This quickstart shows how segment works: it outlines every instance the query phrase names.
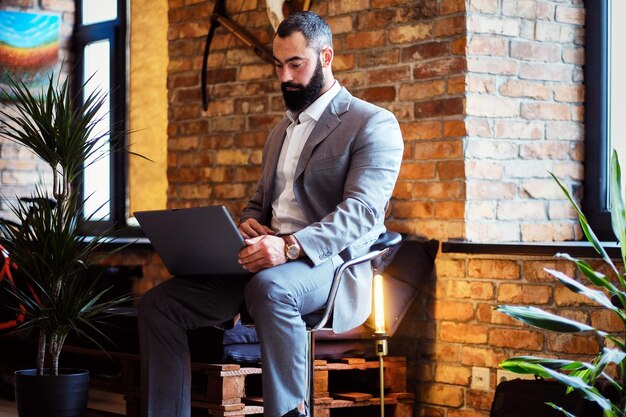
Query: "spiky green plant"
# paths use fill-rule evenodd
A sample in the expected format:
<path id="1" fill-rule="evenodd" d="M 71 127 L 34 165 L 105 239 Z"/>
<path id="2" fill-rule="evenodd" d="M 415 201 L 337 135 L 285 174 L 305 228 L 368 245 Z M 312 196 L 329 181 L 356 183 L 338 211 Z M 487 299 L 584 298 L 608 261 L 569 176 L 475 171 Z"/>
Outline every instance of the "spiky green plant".
<path id="1" fill-rule="evenodd" d="M 543 329 L 563 333 L 582 333 L 597 334 L 604 342 L 601 350 L 591 362 L 523 356 L 509 359 L 502 362 L 500 366 L 515 373 L 532 374 L 554 379 L 567 386 L 569 391 L 575 390 L 582 394 L 584 398 L 597 404 L 602 409 L 604 417 L 626 417 L 626 342 L 624 333 L 616 335 L 577 321 L 565 318 L 538 308 L 529 306 L 497 306 L 495 309 L 527 324 Z M 582 276 L 588 280 L 586 284 L 559 271 L 550 269 L 544 269 L 572 291 L 586 297 L 601 307 L 615 314 L 626 328 L 626 277 L 614 263 L 591 228 L 585 216 L 566 188 L 556 177 L 552 175 L 577 212 L 580 225 L 586 238 L 608 266 L 613 277 L 609 277 L 593 268 L 583 260 L 572 257 L 566 254 L 557 254 L 556 256 L 575 263 Z M 610 181 L 611 211 L 612 228 L 620 244 L 622 265 L 626 265 L 626 214 L 624 202 L 624 190 L 621 183 L 621 171 L 617 153 L 613 152 L 611 160 Z M 617 395 L 618 400 L 607 398 L 597 387 L 597 379 L 602 379 L 612 386 Z M 552 402 L 548 404 L 568 416 L 573 415 Z"/>
<path id="2" fill-rule="evenodd" d="M 7 286 L 6 291 L 16 306 L 21 305 L 25 310 L 25 320 L 21 327 L 39 329 L 39 344 L 36 373 L 43 374 L 45 354 L 49 352 L 51 359 L 51 374 L 58 375 L 59 355 L 68 334 L 75 331 L 95 341 L 86 330 L 98 331 L 93 322 L 108 308 L 126 301 L 129 297 L 119 297 L 105 301 L 103 297 L 107 290 L 100 288 L 97 277 L 87 276 L 87 269 L 101 253 L 102 234 L 86 239 L 87 225 L 94 214 L 84 213 L 85 204 L 79 192 L 81 178 L 86 166 L 104 156 L 104 138 L 110 132 L 96 132 L 102 116 L 100 112 L 107 96 L 99 89 L 87 96 L 83 104 L 79 104 L 84 84 L 75 97 L 71 93 L 69 77 L 61 83 L 60 76 L 51 75 L 47 86 L 34 96 L 24 84 L 11 80 L 10 88 L 14 110 L 11 114 L 1 109 L 0 136 L 27 148 L 42 159 L 50 168 L 53 180 L 51 193 L 42 185 L 36 187 L 31 196 L 34 203 L 14 202 L 3 196 L 17 221 L 0 219 L 0 233 L 5 247 L 20 273 L 35 289 L 36 296 L 15 286 Z M 126 148 L 113 145 L 112 151 L 121 151 Z M 113 136 L 110 141 L 115 144 L 118 137 Z"/>

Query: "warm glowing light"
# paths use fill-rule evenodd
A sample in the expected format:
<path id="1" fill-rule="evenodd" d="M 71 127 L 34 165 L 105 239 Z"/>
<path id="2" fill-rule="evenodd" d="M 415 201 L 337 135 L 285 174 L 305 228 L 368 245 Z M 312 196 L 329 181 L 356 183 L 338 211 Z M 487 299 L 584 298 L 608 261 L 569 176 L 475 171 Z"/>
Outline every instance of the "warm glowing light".
<path id="1" fill-rule="evenodd" d="M 374 295 L 375 333 L 385 333 L 384 301 L 383 286 L 383 277 L 378 274 L 374 276 Z"/>

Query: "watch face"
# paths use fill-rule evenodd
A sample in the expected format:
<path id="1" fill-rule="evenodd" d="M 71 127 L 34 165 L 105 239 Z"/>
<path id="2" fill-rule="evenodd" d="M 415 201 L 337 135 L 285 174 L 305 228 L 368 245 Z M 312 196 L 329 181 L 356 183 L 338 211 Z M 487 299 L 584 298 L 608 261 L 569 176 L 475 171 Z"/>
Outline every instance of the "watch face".
<path id="1" fill-rule="evenodd" d="M 298 258 L 299 256 L 299 248 L 295 245 L 292 244 L 287 247 L 287 252 L 286 254 L 289 259 L 294 260 Z"/>

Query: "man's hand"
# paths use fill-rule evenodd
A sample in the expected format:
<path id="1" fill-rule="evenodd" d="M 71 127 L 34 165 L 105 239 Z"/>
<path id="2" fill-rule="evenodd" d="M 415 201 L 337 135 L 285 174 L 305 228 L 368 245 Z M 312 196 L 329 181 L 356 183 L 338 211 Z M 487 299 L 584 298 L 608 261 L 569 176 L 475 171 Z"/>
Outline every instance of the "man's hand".
<path id="1" fill-rule="evenodd" d="M 283 239 L 279 237 L 270 235 L 263 235 L 245 240 L 246 246 L 239 254 L 239 263 L 247 270 L 251 272 L 257 272 L 263 269 L 279 265 L 288 262 L 284 251 L 285 243 Z"/>
<path id="2" fill-rule="evenodd" d="M 268 227 L 261 224 L 255 219 L 249 218 L 239 225 L 239 231 L 244 238 L 247 239 L 253 238 L 265 235 L 272 235 L 276 233 Z"/>

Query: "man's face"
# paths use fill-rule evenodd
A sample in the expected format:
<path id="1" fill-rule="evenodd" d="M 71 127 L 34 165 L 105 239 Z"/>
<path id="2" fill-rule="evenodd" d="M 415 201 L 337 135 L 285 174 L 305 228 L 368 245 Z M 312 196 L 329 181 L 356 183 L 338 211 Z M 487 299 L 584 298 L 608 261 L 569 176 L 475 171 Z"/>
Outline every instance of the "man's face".
<path id="1" fill-rule="evenodd" d="M 306 46 L 306 41 L 301 32 L 296 32 L 285 38 L 276 37 L 273 44 L 273 51 L 277 76 L 281 84 L 281 88 L 286 107 L 291 111 L 299 112 L 305 109 L 319 97 L 324 85 L 324 73 L 319 53 Z"/>

